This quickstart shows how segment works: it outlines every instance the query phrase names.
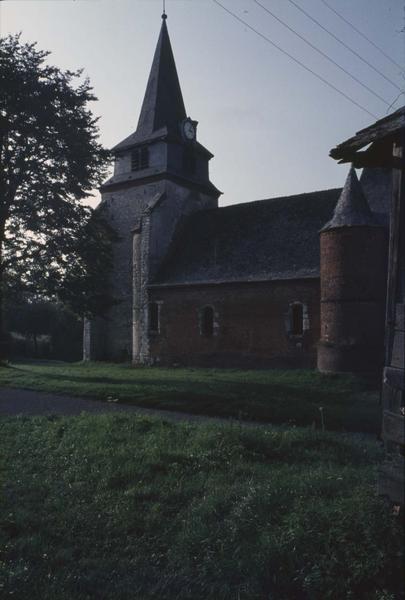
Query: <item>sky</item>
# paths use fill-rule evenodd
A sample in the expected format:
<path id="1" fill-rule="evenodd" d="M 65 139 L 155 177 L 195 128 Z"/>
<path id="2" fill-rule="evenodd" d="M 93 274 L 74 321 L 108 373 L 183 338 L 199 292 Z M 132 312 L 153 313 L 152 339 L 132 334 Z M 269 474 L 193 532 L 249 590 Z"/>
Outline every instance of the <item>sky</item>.
<path id="1" fill-rule="evenodd" d="M 380 99 L 310 47 L 253 0 L 220 0 L 221 4 L 237 16 L 232 16 L 212 0 L 166 0 L 167 23 L 188 115 L 199 122 L 197 139 L 215 155 L 210 164 L 211 181 L 224 193 L 219 204 L 225 205 L 342 186 L 348 171 L 348 165 L 337 165 L 328 155 L 331 148 L 405 103 L 405 77 L 400 67 L 405 64 L 405 0 L 260 0 L 261 4 L 378 95 Z M 63 69 L 82 69 L 90 79 L 98 100 L 90 108 L 99 117 L 100 140 L 107 147 L 112 147 L 135 130 L 161 23 L 162 0 L 3 0 L 0 4 L 0 36 L 22 32 L 22 41 L 37 41 L 39 49 L 52 51 L 48 61 Z M 277 45 L 364 108 L 358 107 L 271 44 Z M 334 13 L 327 4 L 338 12 L 371 40 L 400 66 L 394 64 Z M 355 55 L 296 7 L 304 10 L 362 58 Z"/>

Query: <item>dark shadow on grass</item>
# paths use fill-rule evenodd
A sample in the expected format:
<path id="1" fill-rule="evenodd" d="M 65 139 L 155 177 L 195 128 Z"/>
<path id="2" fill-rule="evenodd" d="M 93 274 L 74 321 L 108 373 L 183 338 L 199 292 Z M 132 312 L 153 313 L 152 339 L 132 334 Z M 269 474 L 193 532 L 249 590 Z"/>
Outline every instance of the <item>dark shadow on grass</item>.
<path id="1" fill-rule="evenodd" d="M 152 380 L 148 378 L 126 379 L 99 376 L 58 374 L 28 371 L 20 367 L 10 367 L 19 373 L 25 374 L 34 380 L 53 381 L 87 385 L 110 385 L 116 387 L 115 393 L 129 400 L 131 396 L 137 399 L 142 395 L 148 400 L 150 395 L 155 396 L 164 394 L 164 400 L 170 399 L 170 403 L 176 402 L 179 406 L 202 397 L 216 401 L 238 403 L 244 408 L 253 403 L 267 404 L 272 403 L 282 404 L 289 403 L 289 411 L 296 402 L 303 402 L 311 406 L 332 405 L 338 402 L 341 408 L 352 404 L 358 394 L 364 391 L 364 387 L 359 383 L 353 386 L 353 390 L 339 389 L 335 391 L 324 389 L 316 382 L 313 386 L 309 384 L 300 386 L 296 383 L 248 382 L 236 382 L 219 379 L 204 381 L 198 381 L 191 379 L 173 379 L 165 376 Z M 100 391 L 93 393 L 89 390 L 68 390 L 63 393 L 81 394 L 97 398 L 101 397 Z M 142 393 L 136 388 L 133 393 L 129 390 L 120 390 L 120 386 L 132 386 L 143 389 Z"/>
<path id="2" fill-rule="evenodd" d="M 25 373 L 31 377 L 54 380 L 64 380 L 74 382 L 117 385 L 152 386 L 160 385 L 169 387 L 191 388 L 197 385 L 201 385 L 209 388 L 213 386 L 220 387 L 238 394 L 260 394 L 264 392 L 272 392 L 276 394 L 282 392 L 295 396 L 304 397 L 308 396 L 321 398 L 325 401 L 325 393 L 334 399 L 343 396 L 350 395 L 369 390 L 368 386 L 359 381 L 342 389 L 333 390 L 325 389 L 319 381 L 309 382 L 258 382 L 225 380 L 221 378 L 209 379 L 210 380 L 184 377 L 184 379 L 162 375 L 161 371 L 156 371 L 157 379 L 145 378 L 138 378 L 124 379 L 116 377 L 90 376 L 86 374 L 80 375 L 72 375 L 64 373 L 53 374 L 48 372 L 37 373 L 32 371 L 28 371 L 18 366 L 9 367 L 21 373 Z"/>
<path id="3" fill-rule="evenodd" d="M 105 400 L 108 394 L 117 395 L 122 403 L 148 408 L 155 408 L 209 416 L 227 417 L 262 422 L 320 426 L 320 406 L 324 407 L 327 428 L 333 430 L 369 431 L 374 433 L 379 428 L 378 402 L 374 395 L 362 395 L 366 390 L 361 380 L 341 379 L 334 377 L 323 380 L 315 371 L 312 383 L 307 373 L 303 374 L 305 381 L 299 382 L 300 372 L 293 381 L 278 372 L 276 382 L 224 379 L 213 372 L 211 378 L 202 378 L 197 370 L 186 370 L 184 374 L 177 372 L 177 377 L 172 378 L 172 373 L 156 369 L 154 377 L 138 377 L 128 378 L 98 376 L 93 372 L 71 374 L 69 366 L 62 362 L 65 372 L 56 373 L 49 369 L 39 372 L 23 368 L 25 363 L 9 367 L 22 378 L 20 383 L 17 379 L 8 385 L 30 389 L 41 389 L 50 393 Z M 44 362 L 33 361 L 40 367 Z M 335 380 L 337 384 L 335 390 L 332 386 Z M 235 375 L 240 376 L 241 372 L 235 371 Z M 75 388 L 69 389 L 69 384 Z M 62 390 L 54 388 L 61 386 Z"/>

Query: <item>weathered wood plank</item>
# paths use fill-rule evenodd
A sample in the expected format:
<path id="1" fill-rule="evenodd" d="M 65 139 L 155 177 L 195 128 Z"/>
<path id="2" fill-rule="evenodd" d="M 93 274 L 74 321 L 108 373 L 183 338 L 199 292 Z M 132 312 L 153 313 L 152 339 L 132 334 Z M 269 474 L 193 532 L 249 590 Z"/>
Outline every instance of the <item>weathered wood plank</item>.
<path id="1" fill-rule="evenodd" d="M 391 361 L 391 366 L 400 369 L 404 369 L 405 357 L 405 332 L 401 331 L 394 331 L 392 348 Z"/>
<path id="2" fill-rule="evenodd" d="M 381 140 L 389 136 L 393 136 L 402 129 L 405 129 L 405 106 L 394 113 L 376 122 L 372 125 L 364 129 L 357 132 L 356 135 L 338 145 L 330 151 L 330 156 L 335 159 L 342 159 L 351 154 L 355 151 L 377 140 Z"/>
<path id="3" fill-rule="evenodd" d="M 402 162 L 400 158 L 393 155 L 392 152 L 392 148 L 394 139 L 391 137 L 374 143 L 364 151 L 348 150 L 342 158 L 338 160 L 339 164 L 350 162 L 357 168 L 367 167 L 386 168 L 391 168 L 402 169 Z"/>
<path id="4" fill-rule="evenodd" d="M 394 464 L 387 462 L 379 469 L 378 484 L 378 495 L 387 496 L 394 503 L 404 505 L 404 485 L 403 464 Z"/>
<path id="5" fill-rule="evenodd" d="M 394 168 L 393 173 L 392 196 L 390 214 L 389 255 L 388 263 L 387 284 L 386 323 L 385 358 L 385 364 L 403 368 L 403 363 L 399 365 L 391 360 L 393 350 L 394 336 L 394 329 L 396 318 L 396 293 L 398 282 L 399 241 L 400 239 L 401 221 L 400 217 L 403 210 L 403 205 L 405 201 L 405 174 L 401 171 Z M 393 145 L 393 155 L 405 160 L 405 149 L 401 142 Z"/>
<path id="6" fill-rule="evenodd" d="M 405 421 L 403 416 L 397 413 L 385 410 L 383 414 L 383 425 L 382 429 L 384 441 L 390 441 L 398 444 L 404 446 L 405 444 L 405 432 L 404 427 Z"/>
<path id="7" fill-rule="evenodd" d="M 405 374 L 404 369 L 399 368 L 399 369 L 392 367 L 385 367 L 384 372 L 383 378 L 384 384 L 396 389 L 405 390 Z"/>
<path id="8" fill-rule="evenodd" d="M 396 308 L 395 329 L 400 331 L 404 331 L 405 329 L 405 304 L 401 303 L 397 303 Z"/>

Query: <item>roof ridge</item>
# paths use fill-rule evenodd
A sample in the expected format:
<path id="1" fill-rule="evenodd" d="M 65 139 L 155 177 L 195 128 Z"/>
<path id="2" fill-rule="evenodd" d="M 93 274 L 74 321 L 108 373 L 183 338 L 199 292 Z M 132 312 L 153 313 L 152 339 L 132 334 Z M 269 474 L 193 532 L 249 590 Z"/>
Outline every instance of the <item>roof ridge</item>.
<path id="1" fill-rule="evenodd" d="M 301 197 L 318 195 L 327 193 L 332 192 L 337 193 L 342 191 L 342 187 L 338 187 L 336 188 L 330 188 L 322 190 L 317 190 L 310 192 L 305 192 L 297 194 L 283 196 L 279 196 L 272 198 L 267 198 L 251 201 L 237 203 L 224 206 L 218 207 L 219 210 L 227 209 L 244 206 L 243 207 L 261 203 L 270 203 L 276 201 L 292 199 L 296 199 Z"/>

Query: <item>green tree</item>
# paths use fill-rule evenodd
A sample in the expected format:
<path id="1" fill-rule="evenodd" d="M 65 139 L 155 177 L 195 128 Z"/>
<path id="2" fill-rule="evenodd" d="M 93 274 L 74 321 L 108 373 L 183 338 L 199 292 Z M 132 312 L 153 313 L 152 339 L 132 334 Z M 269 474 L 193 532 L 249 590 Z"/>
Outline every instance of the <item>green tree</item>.
<path id="1" fill-rule="evenodd" d="M 95 100 L 89 80 L 82 78 L 82 72 L 63 71 L 47 62 L 48 52 L 38 50 L 35 44 L 22 43 L 18 34 L 0 39 L 0 347 L 5 338 L 3 320 L 4 295 L 27 293 L 61 297 L 74 305 L 74 309 L 83 313 L 101 313 L 107 302 L 104 285 L 98 274 L 100 265 L 104 268 L 110 263 L 110 243 L 113 234 L 90 207 L 83 205 L 82 200 L 97 187 L 105 176 L 109 153 L 99 144 L 97 120 L 92 114 L 88 105 Z"/>
<path id="2" fill-rule="evenodd" d="M 24 335 L 27 338 L 31 339 L 33 343 L 34 357 L 38 356 L 38 337 L 42 335 L 49 335 L 51 330 L 51 323 L 53 306 L 49 303 L 43 300 L 26 302 L 13 306 L 9 316 L 7 313 L 7 305 L 5 309 L 5 319 L 8 329 Z"/>
<path id="3" fill-rule="evenodd" d="M 5 311 L 5 322 L 9 331 L 22 335 L 26 340 L 32 341 L 32 347 L 24 343 L 23 355 L 28 352 L 28 356 L 38 357 L 40 349 L 38 341 L 41 336 L 48 336 L 50 342 L 47 352 L 48 358 L 66 360 L 80 360 L 81 356 L 82 328 L 82 320 L 64 305 L 59 302 L 54 302 L 40 298 L 23 296 L 11 305 L 6 302 Z M 11 345 L 11 354 L 18 357 L 21 350 L 15 340 Z"/>

